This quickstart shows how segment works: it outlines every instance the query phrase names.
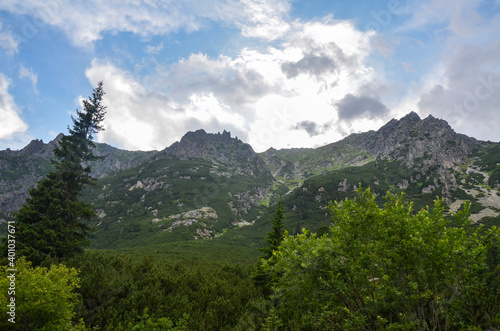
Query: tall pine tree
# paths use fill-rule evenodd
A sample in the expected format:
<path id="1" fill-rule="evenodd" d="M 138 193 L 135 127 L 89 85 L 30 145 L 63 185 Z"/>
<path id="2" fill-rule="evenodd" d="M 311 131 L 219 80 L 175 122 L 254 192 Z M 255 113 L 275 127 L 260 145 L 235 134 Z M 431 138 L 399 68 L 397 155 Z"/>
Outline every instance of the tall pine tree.
<path id="1" fill-rule="evenodd" d="M 95 215 L 90 204 L 82 200 L 82 190 L 95 181 L 91 174 L 90 162 L 99 159 L 93 152 L 94 145 L 92 141 L 96 133 L 104 129 L 101 124 L 106 113 L 106 107 L 102 105 L 102 99 L 104 94 L 102 81 L 93 91 L 93 95 L 83 102 L 83 111 L 77 110 L 76 118 L 72 116 L 73 127 L 68 129 L 70 134 L 63 137 L 54 151 L 55 157 L 52 161 L 54 169 L 45 177 L 29 192 L 30 196 L 25 203 L 15 215 L 16 225 L 17 253 L 38 265 L 48 256 L 58 259 L 75 256 L 83 251 L 83 246 L 88 244 L 88 239 L 91 229 L 87 224 Z"/>

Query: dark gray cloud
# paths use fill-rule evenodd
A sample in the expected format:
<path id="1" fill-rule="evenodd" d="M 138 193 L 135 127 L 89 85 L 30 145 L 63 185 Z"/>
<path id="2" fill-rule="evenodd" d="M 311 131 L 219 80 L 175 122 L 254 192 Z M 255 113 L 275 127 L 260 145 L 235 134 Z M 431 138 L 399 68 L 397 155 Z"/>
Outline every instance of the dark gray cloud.
<path id="1" fill-rule="evenodd" d="M 421 114 L 430 114 L 448 121 L 452 127 L 458 131 L 479 139 L 499 140 L 495 130 L 500 124 L 500 116 L 498 116 L 500 100 L 500 41 L 490 44 L 470 44 L 459 47 L 447 58 L 444 74 L 442 78 L 442 83 L 435 85 L 421 94 L 418 106 Z"/>
<path id="2" fill-rule="evenodd" d="M 343 66 L 351 67 L 357 63 L 354 58 L 346 56 L 341 48 L 334 43 L 329 43 L 325 45 L 319 45 L 311 40 L 302 40 L 300 45 L 303 49 L 307 49 L 308 53 L 303 56 L 299 61 L 295 62 L 288 61 L 283 63 L 281 67 L 282 72 L 289 78 L 294 78 L 302 74 L 311 75 L 320 80 L 325 73 L 332 73 L 339 70 Z"/>
<path id="3" fill-rule="evenodd" d="M 388 112 L 388 108 L 382 103 L 374 97 L 366 96 L 356 96 L 352 94 L 348 94 L 342 99 L 333 105 L 338 109 L 338 113 L 339 119 L 344 120 L 348 120 L 358 118 L 372 118 L 372 119 L 383 116 Z"/>
<path id="4" fill-rule="evenodd" d="M 319 78 L 325 73 L 334 72 L 337 66 L 334 59 L 326 55 L 307 54 L 302 59 L 297 62 L 286 62 L 282 64 L 281 68 L 283 72 L 289 79 L 294 78 L 301 74 L 308 74 Z"/>
<path id="5" fill-rule="evenodd" d="M 243 104 L 252 103 L 258 100 L 262 97 L 268 94 L 273 93 L 276 89 L 268 84 L 262 74 L 261 74 L 255 70 L 247 70 L 243 71 L 233 70 L 219 72 L 219 75 L 208 75 L 195 83 L 192 90 L 200 90 L 211 91 L 229 105 L 234 106 L 238 106 Z"/>
<path id="6" fill-rule="evenodd" d="M 313 137 L 319 135 L 324 134 L 331 128 L 332 124 L 331 122 L 328 122 L 321 125 L 316 123 L 312 121 L 305 120 L 305 121 L 298 122 L 295 126 L 292 126 L 292 129 L 297 130 L 303 130 L 307 132 L 310 137 Z"/>

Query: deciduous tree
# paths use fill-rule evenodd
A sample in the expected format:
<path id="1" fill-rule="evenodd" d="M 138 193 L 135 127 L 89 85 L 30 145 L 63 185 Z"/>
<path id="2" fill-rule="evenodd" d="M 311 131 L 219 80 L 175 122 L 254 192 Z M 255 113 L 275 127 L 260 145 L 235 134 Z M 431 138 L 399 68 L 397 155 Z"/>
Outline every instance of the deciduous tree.
<path id="1" fill-rule="evenodd" d="M 426 208 L 414 213 L 412 204 L 404 201 L 402 196 L 388 193 L 382 209 L 375 203 L 375 195 L 368 190 L 359 189 L 357 198 L 330 205 L 333 224 L 329 233 L 320 237 L 306 231 L 296 236 L 286 236 L 275 255 L 265 263 L 264 270 L 270 272 L 276 279 L 272 297 L 280 303 L 269 317 L 267 325 L 273 327 L 284 325 L 291 329 L 383 330 L 453 330 L 464 329 L 473 330 L 499 326 L 500 320 L 497 310 L 500 299 L 498 295 L 499 284 L 493 273 L 499 268 L 493 265 L 498 247 L 499 230 L 495 228 L 487 231 L 473 227 L 468 217 L 470 213 L 467 206 L 451 218 L 445 217 L 443 201 L 437 200 L 433 209 Z"/>

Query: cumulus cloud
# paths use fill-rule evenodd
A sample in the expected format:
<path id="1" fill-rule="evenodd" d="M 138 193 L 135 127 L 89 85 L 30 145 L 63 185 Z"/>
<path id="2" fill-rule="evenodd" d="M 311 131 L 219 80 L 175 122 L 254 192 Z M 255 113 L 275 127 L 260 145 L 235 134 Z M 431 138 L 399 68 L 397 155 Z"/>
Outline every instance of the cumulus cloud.
<path id="1" fill-rule="evenodd" d="M 106 130 L 98 135 L 99 141 L 104 141 L 128 149 L 140 149 L 144 150 L 163 149 L 179 139 L 185 132 L 202 128 L 215 131 L 225 128 L 244 138 L 243 123 L 241 116 L 233 113 L 209 93 L 200 93 L 196 95 L 191 95 L 181 104 L 174 101 L 166 94 L 147 90 L 128 73 L 105 61 L 94 60 L 91 67 L 87 69 L 86 74 L 90 82 L 94 85 L 99 81 L 103 80 L 105 93 L 104 102 L 108 108 L 104 124 Z"/>
<path id="2" fill-rule="evenodd" d="M 293 129 L 298 130 L 302 130 L 306 131 L 309 136 L 312 137 L 324 134 L 332 127 L 332 122 L 328 122 L 321 125 L 315 122 L 306 120 L 304 121 L 298 122 L 293 128 Z"/>
<path id="3" fill-rule="evenodd" d="M 14 101 L 13 97 L 9 93 L 8 91 L 10 83 L 7 77 L 0 73 L 0 118 L 2 118 L 2 122 L 0 126 L 0 145 L 8 145 L 12 147 L 13 140 L 17 138 L 27 130 L 28 126 L 22 119 L 20 116 L 20 112 Z M 9 140 L 9 144 L 5 143 Z"/>
<path id="4" fill-rule="evenodd" d="M 158 63 L 156 69 L 143 72 L 139 69 L 132 73 L 122 69 L 112 62 L 95 59 L 87 71 L 88 80 L 94 85 L 100 80 L 104 81 L 108 110 L 105 125 L 107 129 L 101 134 L 99 140 L 130 149 L 161 149 L 180 139 L 186 131 L 202 128 L 210 132 L 228 130 L 250 144 L 259 152 L 270 147 L 281 148 L 297 144 L 308 147 L 334 141 L 343 138 L 338 131 L 330 130 L 332 121 L 336 120 L 337 115 L 332 109 L 331 100 L 340 100 L 348 93 L 355 94 L 368 84 L 376 80 L 373 70 L 365 65 L 365 59 L 370 53 L 370 39 L 373 32 L 360 32 L 351 23 L 327 18 L 318 21 L 303 23 L 295 22 L 284 38 L 283 42 L 264 49 L 243 48 L 237 55 L 212 57 L 199 53 L 169 64 Z"/>
<path id="5" fill-rule="evenodd" d="M 296 62 L 287 62 L 283 63 L 281 67 L 287 78 L 293 78 L 297 76 L 302 73 L 309 74 L 316 77 L 321 77 L 325 73 L 330 72 L 334 72 L 336 68 L 336 63 L 331 57 L 324 55 L 307 54 L 303 58 Z"/>
<path id="6" fill-rule="evenodd" d="M 243 52 L 240 56 L 234 59 L 226 56 L 215 59 L 211 59 L 202 54 L 193 54 L 187 60 L 182 60 L 170 67 L 167 71 L 163 72 L 165 82 L 171 90 L 172 97 L 180 101 L 199 91 L 216 95 L 225 104 L 233 109 L 237 109 L 254 102 L 267 94 L 276 93 L 281 89 L 276 83 L 265 78 L 265 73 L 252 66 L 252 62 L 259 61 L 254 58 L 254 54 Z"/>

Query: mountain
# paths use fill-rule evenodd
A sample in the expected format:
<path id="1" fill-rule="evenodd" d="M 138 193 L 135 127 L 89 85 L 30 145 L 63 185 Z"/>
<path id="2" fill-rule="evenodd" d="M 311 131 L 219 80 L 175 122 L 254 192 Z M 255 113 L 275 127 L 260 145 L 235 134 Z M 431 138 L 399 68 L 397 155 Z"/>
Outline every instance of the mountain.
<path id="1" fill-rule="evenodd" d="M 317 148 L 306 148 L 277 150 L 272 148 L 262 153 L 255 153 L 251 146 L 234 137 L 228 132 L 213 134 L 201 130 L 186 133 L 181 140 L 161 151 L 141 152 L 123 151 L 105 144 L 97 144 L 97 153 L 108 157 L 92 166 L 99 180 L 98 185 L 85 191 L 85 198 L 94 203 L 98 216 L 95 222 L 96 230 L 92 242 L 94 248 L 111 248 L 156 245 L 195 239 L 212 239 L 216 242 L 234 245 L 255 245 L 269 229 L 269 218 L 278 195 L 282 195 L 286 213 L 286 226 L 295 233 L 306 227 L 314 231 L 330 223 L 327 207 L 329 202 L 354 196 L 357 186 L 369 187 L 377 194 L 380 204 L 387 190 L 405 193 L 418 209 L 430 204 L 436 196 L 443 197 L 452 212 L 459 209 L 465 200 L 472 204 L 472 220 L 489 225 L 500 224 L 500 143 L 481 141 L 456 133 L 446 121 L 429 116 L 423 120 L 413 112 L 398 120 L 393 119 L 376 131 L 353 134 L 340 141 Z M 20 151 L 0 151 L 0 204 L 5 219 L 23 203 L 29 188 L 51 169 L 50 160 L 57 139 L 47 144 L 36 139 Z"/>
<path id="2" fill-rule="evenodd" d="M 232 138 L 230 133 L 224 130 L 222 134 L 211 134 L 207 133 L 203 130 L 196 130 L 198 131 L 186 133 L 179 142 L 176 142 L 164 150 L 156 154 L 153 159 L 157 160 L 166 158 L 171 159 L 187 160 L 192 159 L 204 159 L 213 162 L 214 164 L 226 167 L 239 174 L 253 176 L 269 176 L 268 170 L 263 161 L 254 151 L 250 145 L 243 142 L 237 138 Z"/>
<path id="3" fill-rule="evenodd" d="M 53 150 L 57 145 L 63 135 L 59 134 L 56 138 L 48 143 L 45 143 L 41 140 L 34 140 L 21 150 L 13 151 L 9 149 L 0 151 L 0 218 L 7 217 L 7 214 L 18 210 L 28 196 L 28 191 L 45 175 L 52 169 L 50 159 L 54 157 Z M 95 154 L 101 156 L 106 156 L 105 159 L 97 161 L 92 167 L 93 175 L 99 178 L 104 177 L 116 172 L 125 170 L 134 167 L 148 159 L 154 152 L 126 151 L 115 148 L 106 144 L 96 144 L 96 149 Z"/>
<path id="4" fill-rule="evenodd" d="M 138 238 L 137 242 L 160 243 L 168 240 L 214 238 L 221 235 L 228 229 L 252 224 L 266 208 L 265 201 L 269 197 L 274 179 L 264 162 L 249 145 L 236 138 L 232 138 L 227 131 L 220 134 L 209 134 L 202 130 L 188 133 L 178 142 L 152 156 L 149 160 L 136 167 L 102 179 L 97 188 L 92 188 L 87 195 L 98 210 L 99 219 L 96 225 L 100 233 L 96 234 L 95 247 L 130 246 L 130 241 Z"/>

